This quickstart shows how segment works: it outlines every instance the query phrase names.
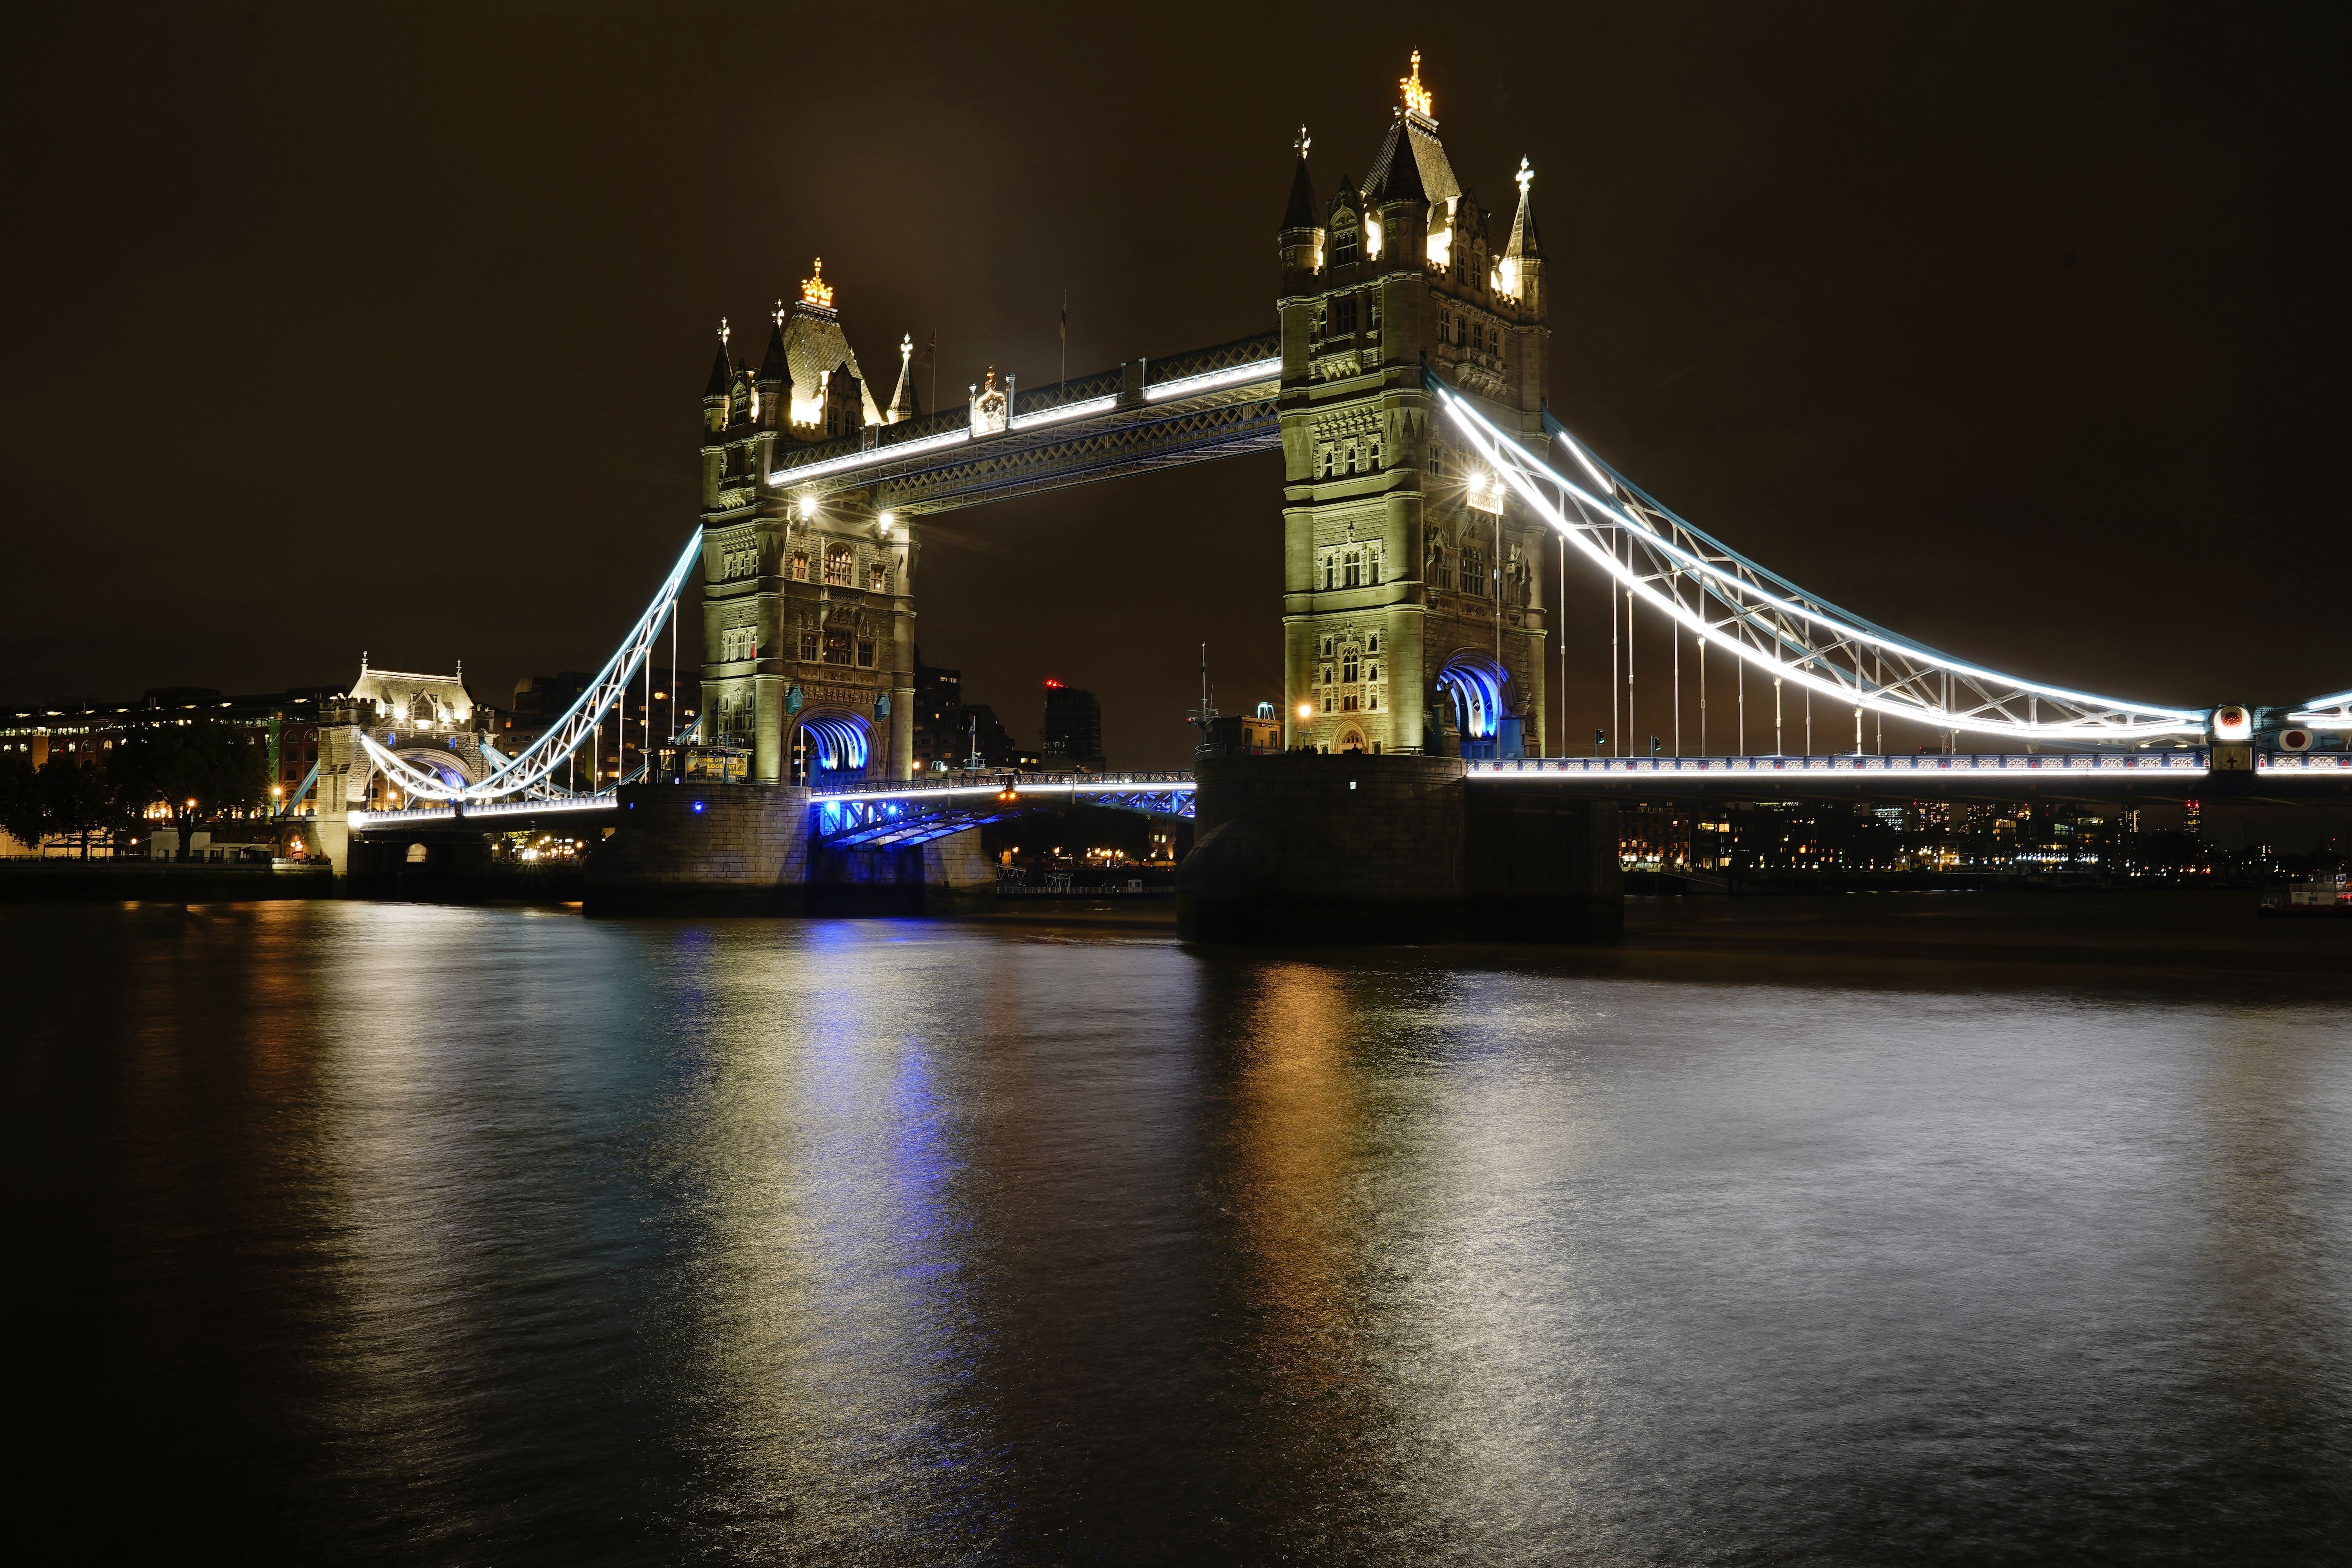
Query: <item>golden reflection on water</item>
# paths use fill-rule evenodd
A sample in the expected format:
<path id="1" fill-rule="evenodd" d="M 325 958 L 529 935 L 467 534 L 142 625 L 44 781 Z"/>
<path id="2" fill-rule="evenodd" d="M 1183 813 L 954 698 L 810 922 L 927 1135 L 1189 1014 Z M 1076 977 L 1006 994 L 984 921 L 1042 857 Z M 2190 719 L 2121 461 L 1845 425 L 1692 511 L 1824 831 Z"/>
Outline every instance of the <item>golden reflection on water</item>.
<path id="1" fill-rule="evenodd" d="M 1238 1293 L 1248 1331 L 1239 1357 L 1256 1384 L 1260 1428 L 1252 1435 L 1279 1487 L 1297 1494 L 1339 1493 L 1379 1479 L 1349 1471 L 1378 1445 L 1391 1421 L 1370 1362 L 1390 1328 L 1380 1321 L 1370 1275 L 1382 1231 L 1369 1160 L 1371 1106 L 1359 1056 L 1372 1034 L 1344 971 L 1306 963 L 1255 965 L 1234 1016 L 1224 1181 L 1241 1270 Z"/>
<path id="2" fill-rule="evenodd" d="M 968 1268 L 952 1245 L 968 1225 L 950 1188 L 958 1160 L 936 1080 L 934 1047 L 890 977 L 889 952 L 860 928 L 809 927 L 775 941 L 773 930 L 719 931 L 703 945 L 703 967 L 684 983 L 701 991 L 703 1068 L 697 1087 L 671 1121 L 677 1141 L 667 1150 L 705 1222 L 689 1311 L 699 1449 L 727 1481 L 707 1489 L 699 1525 L 753 1551 L 849 1551 L 951 1509 L 961 1438 L 940 1407 L 971 1374 Z"/>

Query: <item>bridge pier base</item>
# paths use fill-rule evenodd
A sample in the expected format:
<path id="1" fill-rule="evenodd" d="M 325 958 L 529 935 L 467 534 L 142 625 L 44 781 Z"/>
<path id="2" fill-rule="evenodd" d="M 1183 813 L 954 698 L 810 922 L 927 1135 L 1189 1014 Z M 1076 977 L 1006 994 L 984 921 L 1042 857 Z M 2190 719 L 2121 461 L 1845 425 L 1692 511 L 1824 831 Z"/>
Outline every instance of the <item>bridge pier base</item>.
<path id="1" fill-rule="evenodd" d="M 895 916 L 954 913 L 994 906 L 995 875 L 974 828 L 912 847 L 837 850 L 812 846 L 812 793 L 804 787 L 782 784 L 684 783 L 629 785 L 618 791 L 617 824 L 611 838 L 597 847 L 587 867 L 585 909 L 590 915 L 664 914 L 739 916 Z"/>
<path id="2" fill-rule="evenodd" d="M 915 847 L 877 849 L 817 848 L 810 857 L 803 911 L 814 916 L 905 916 L 961 913 L 995 907 L 996 871 L 980 845 L 981 831 L 974 827 Z"/>
<path id="3" fill-rule="evenodd" d="M 686 783 L 625 785 L 618 793 L 619 818 L 612 837 L 596 847 L 586 868 L 584 909 L 589 915 L 660 914 L 796 915 L 803 912 L 809 859 L 810 791 L 793 784 Z"/>
<path id="4" fill-rule="evenodd" d="M 1548 795 L 1513 795 L 1465 784 L 1463 764 L 1454 758 L 1297 754 L 1202 760 L 1198 773 L 1196 843 L 1178 873 L 1178 931 L 1188 941 L 1261 944 L 1410 942 L 1463 938 L 1551 942 L 1612 940 L 1622 932 L 1622 902 L 1614 803 Z"/>

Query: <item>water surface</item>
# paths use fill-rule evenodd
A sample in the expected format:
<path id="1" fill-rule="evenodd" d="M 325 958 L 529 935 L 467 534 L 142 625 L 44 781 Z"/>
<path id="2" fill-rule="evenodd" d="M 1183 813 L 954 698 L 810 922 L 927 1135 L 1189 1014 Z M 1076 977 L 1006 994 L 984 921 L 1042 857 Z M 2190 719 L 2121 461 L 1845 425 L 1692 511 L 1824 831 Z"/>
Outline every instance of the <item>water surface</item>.
<path id="1" fill-rule="evenodd" d="M 569 912 L 288 902 L 191 910 L 6 911 L 8 1195 L 20 1432 L 38 1435 L 27 1484 L 94 1546 L 239 1542 L 251 1560 L 410 1563 L 1822 1563 L 2342 1560 L 2352 1506 L 2352 1037 L 2338 997 L 2093 984 L 1927 963 L 1681 982 L 1594 973 L 1548 955 L 1402 951 L 1349 957 L 1195 952 L 1160 932 L 886 921 L 586 921 Z"/>

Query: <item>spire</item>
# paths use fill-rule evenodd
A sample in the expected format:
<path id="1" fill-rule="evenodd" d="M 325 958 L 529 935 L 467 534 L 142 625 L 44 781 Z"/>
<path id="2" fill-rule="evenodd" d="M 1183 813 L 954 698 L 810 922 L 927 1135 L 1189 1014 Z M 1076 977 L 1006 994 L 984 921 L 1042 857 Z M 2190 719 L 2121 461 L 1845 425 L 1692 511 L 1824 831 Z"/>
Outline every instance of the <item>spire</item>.
<path id="1" fill-rule="evenodd" d="M 901 372 L 892 402 L 886 413 L 886 422 L 895 424 L 919 417 L 922 412 L 916 394 L 912 373 L 913 346 L 910 333 L 902 338 L 901 350 L 902 362 Z"/>
<path id="2" fill-rule="evenodd" d="M 1282 227 L 1283 231 L 1310 229 L 1317 226 L 1317 207 L 1312 180 L 1306 159 L 1312 141 L 1303 124 L 1295 146 L 1298 158 Z"/>
<path id="3" fill-rule="evenodd" d="M 705 394 L 706 398 L 724 397 L 729 394 L 732 377 L 732 369 L 727 350 L 731 330 L 723 316 L 718 332 L 719 342 Z"/>
<path id="4" fill-rule="evenodd" d="M 1532 209 L 1530 191 L 1533 176 L 1528 161 L 1525 156 L 1515 177 L 1520 192 L 1519 204 L 1505 254 L 1508 257 L 1528 258 L 1540 258 L 1540 248 L 1536 222 Z"/>
<path id="5" fill-rule="evenodd" d="M 1412 51 L 1410 77 L 1400 79 L 1404 111 L 1434 123 L 1432 109 L 1432 96 L 1421 80 L 1420 70 L 1422 57 L 1418 48 Z"/>
<path id="6" fill-rule="evenodd" d="M 762 383 L 789 383 L 792 379 L 785 349 L 784 312 L 781 300 L 774 313 L 772 335 L 763 355 L 758 378 Z"/>

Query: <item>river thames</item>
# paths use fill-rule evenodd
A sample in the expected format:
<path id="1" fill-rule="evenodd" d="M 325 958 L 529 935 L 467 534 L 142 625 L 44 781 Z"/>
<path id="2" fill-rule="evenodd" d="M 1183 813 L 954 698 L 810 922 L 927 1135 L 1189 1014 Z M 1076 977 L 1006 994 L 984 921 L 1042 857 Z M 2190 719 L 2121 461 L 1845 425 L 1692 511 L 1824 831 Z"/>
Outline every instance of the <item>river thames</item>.
<path id="1" fill-rule="evenodd" d="M 2341 985 L 1827 959 L 1648 967 L 1474 949 L 1276 955 L 1189 950 L 1152 925 L 586 921 L 569 910 L 296 903 L 6 912 L 9 1215 L 21 1512 L 68 1521 L 79 1552 L 222 1550 L 256 1563 L 1592 1563 L 2343 1562 L 2352 1532 L 2352 1035 Z"/>

